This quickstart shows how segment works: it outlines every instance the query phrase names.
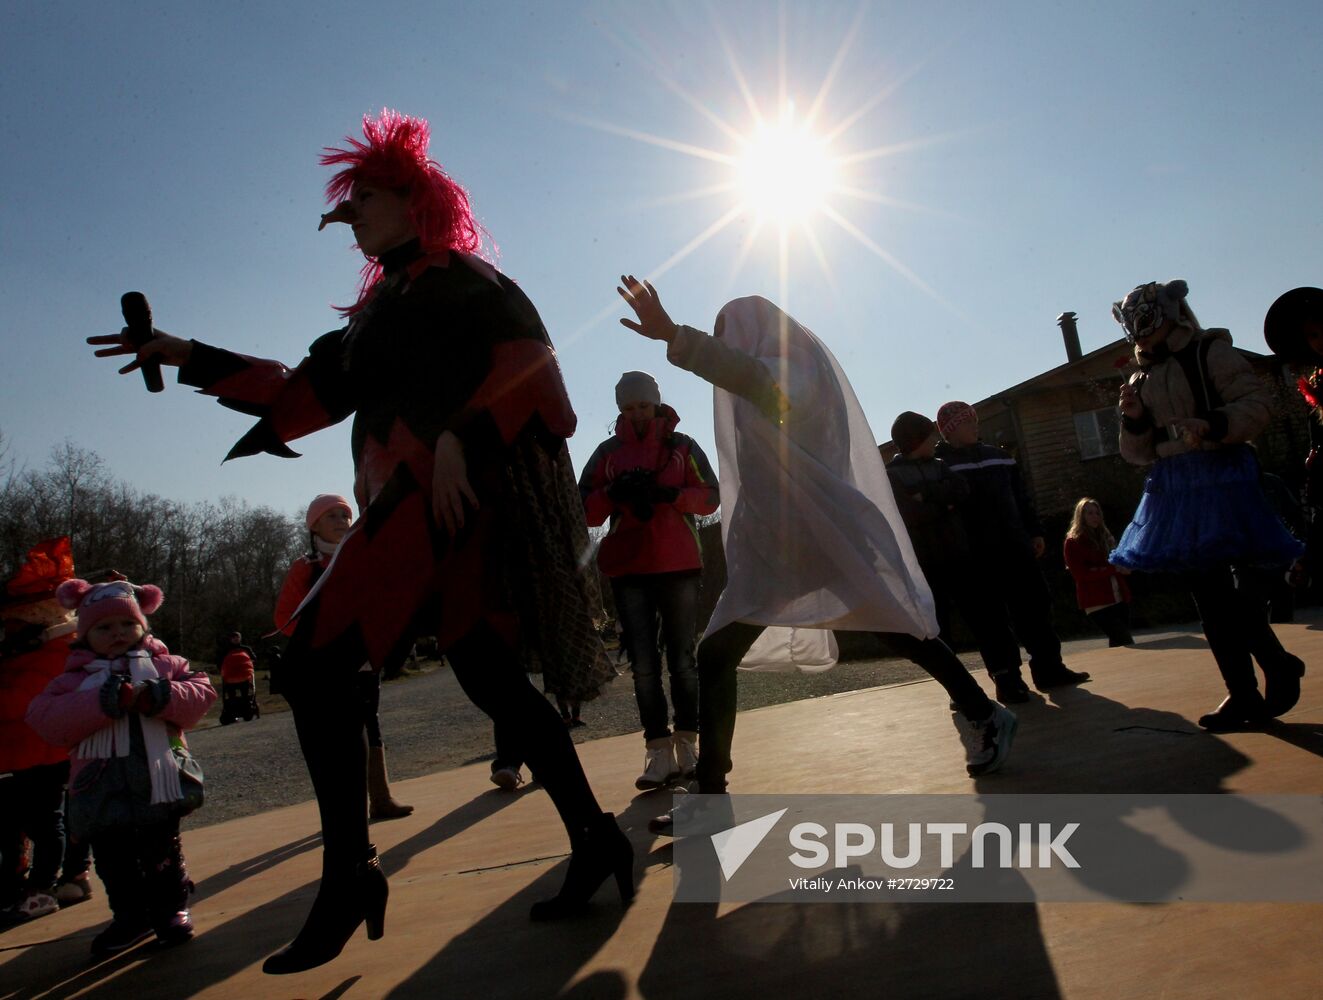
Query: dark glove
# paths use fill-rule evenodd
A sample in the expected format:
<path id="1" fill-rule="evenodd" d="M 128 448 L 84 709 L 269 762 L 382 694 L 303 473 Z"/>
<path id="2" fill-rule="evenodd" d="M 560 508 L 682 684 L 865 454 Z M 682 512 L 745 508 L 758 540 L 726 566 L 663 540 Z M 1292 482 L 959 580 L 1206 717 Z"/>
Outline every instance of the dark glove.
<path id="1" fill-rule="evenodd" d="M 638 520 L 647 521 L 652 517 L 652 494 L 655 488 L 655 473 L 639 467 L 622 473 L 613 479 L 607 488 L 607 496 L 619 506 L 628 507 Z"/>
<path id="2" fill-rule="evenodd" d="M 678 487 L 654 485 L 652 489 L 650 498 L 653 503 L 674 504 L 678 498 L 680 491 Z"/>
<path id="3" fill-rule="evenodd" d="M 135 693 L 130 682 L 122 675 L 113 673 L 108 675 L 99 692 L 100 707 L 105 715 L 111 718 L 121 718 L 132 704 Z"/>
<path id="4" fill-rule="evenodd" d="M 135 706 L 137 712 L 142 715 L 154 716 L 163 710 L 170 700 L 172 690 L 170 680 L 166 678 L 158 678 L 153 680 L 146 681 L 136 697 Z"/>

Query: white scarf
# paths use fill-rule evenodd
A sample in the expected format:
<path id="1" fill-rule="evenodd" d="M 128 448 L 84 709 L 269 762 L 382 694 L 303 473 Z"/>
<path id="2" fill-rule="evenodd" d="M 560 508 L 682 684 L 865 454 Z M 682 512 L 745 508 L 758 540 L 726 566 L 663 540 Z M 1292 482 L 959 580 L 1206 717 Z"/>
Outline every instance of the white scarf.
<path id="1" fill-rule="evenodd" d="M 183 798 L 177 762 L 172 751 L 167 726 L 161 719 L 139 715 L 152 792 L 150 802 L 154 804 L 174 802 Z M 128 712 L 84 739 L 76 749 L 76 755 L 87 760 L 129 756 L 130 750 L 130 718 Z M 137 649 L 127 652 L 121 659 L 126 660 L 129 668 L 127 677 L 134 682 L 155 680 L 160 677 L 147 650 Z M 78 690 L 99 690 L 105 683 L 115 661 L 95 659 L 82 668 L 88 675 Z"/>

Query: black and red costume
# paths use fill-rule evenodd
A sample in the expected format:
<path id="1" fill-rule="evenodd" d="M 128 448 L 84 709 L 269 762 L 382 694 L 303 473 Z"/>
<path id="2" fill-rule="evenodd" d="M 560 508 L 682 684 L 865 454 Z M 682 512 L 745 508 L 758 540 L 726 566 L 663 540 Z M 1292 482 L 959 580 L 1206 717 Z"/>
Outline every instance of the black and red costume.
<path id="1" fill-rule="evenodd" d="M 510 738 L 563 817 L 580 870 L 601 843 L 628 862 L 629 848 L 610 816 L 601 813 L 559 715 L 526 679 L 525 670 L 544 669 L 549 691 L 587 701 L 614 672 L 593 623 L 593 580 L 580 568 L 579 553 L 587 547 L 586 527 L 565 441 L 576 425 L 552 346 L 533 305 L 510 280 L 476 257 L 457 252 L 425 253 L 415 240 L 381 255 L 383 275 L 347 327 L 317 339 L 296 369 L 196 343 L 179 379 L 260 420 L 232 449 L 229 458 L 265 452 L 292 457 L 288 442 L 354 415 L 352 441 L 359 517 L 299 610 L 282 664 L 282 689 L 290 703 L 321 811 L 324 850 L 322 887 L 307 923 L 293 945 L 263 966 L 269 972 L 292 972 L 330 959 L 361 918 L 384 906 L 386 892 L 367 833 L 364 725 L 351 679 L 365 661 L 378 669 L 403 659 L 418 635 L 435 634 L 465 692 Z M 449 430 L 461 440 L 477 509 L 467 506 L 462 526 L 453 536 L 432 513 L 434 454 L 438 437 Z M 565 892 L 584 879 L 573 861 Z"/>
<path id="2" fill-rule="evenodd" d="M 540 532 L 537 518 L 555 514 L 546 507 L 562 494 L 578 501 L 565 442 L 576 424 L 550 340 L 533 305 L 514 283 L 478 258 L 454 252 L 426 256 L 413 240 L 381 257 L 384 276 L 374 295 L 346 328 L 319 337 L 296 369 L 197 343 L 178 380 L 261 420 L 231 449 L 228 459 L 262 452 L 293 457 L 289 442 L 354 415 L 355 498 L 362 512 L 302 613 L 294 638 L 317 655 L 322 671 L 330 660 L 352 673 L 366 660 L 378 669 L 405 656 L 417 635 L 435 634 L 442 650 L 484 624 L 511 646 L 539 642 L 526 581 L 531 573 L 572 574 L 575 557 L 560 534 Z M 469 481 L 480 503 L 453 540 L 431 514 L 433 455 L 438 435 L 448 429 L 464 444 Z M 581 616 L 562 606 L 553 613 L 577 618 L 579 636 L 563 634 L 553 648 L 535 650 L 543 663 L 569 644 L 573 666 L 548 678 L 556 692 L 587 700 L 612 673 L 604 654 L 596 656 L 587 606 L 580 604 Z M 524 509 L 535 496 L 540 510 Z"/>

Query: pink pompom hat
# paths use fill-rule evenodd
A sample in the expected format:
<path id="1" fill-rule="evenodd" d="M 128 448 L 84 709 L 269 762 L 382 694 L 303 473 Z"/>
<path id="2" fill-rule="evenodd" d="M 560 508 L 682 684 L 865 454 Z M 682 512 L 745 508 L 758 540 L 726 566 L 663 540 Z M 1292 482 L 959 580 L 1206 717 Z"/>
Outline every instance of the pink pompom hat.
<path id="1" fill-rule="evenodd" d="M 146 631 L 150 629 L 146 616 L 159 609 L 163 600 L 162 590 L 153 585 L 136 585 L 121 577 L 105 583 L 92 584 L 82 579 L 68 580 L 56 589 L 56 598 L 63 607 L 77 611 L 77 639 L 84 639 L 91 628 L 99 621 L 109 617 L 120 616 L 137 620 Z"/>

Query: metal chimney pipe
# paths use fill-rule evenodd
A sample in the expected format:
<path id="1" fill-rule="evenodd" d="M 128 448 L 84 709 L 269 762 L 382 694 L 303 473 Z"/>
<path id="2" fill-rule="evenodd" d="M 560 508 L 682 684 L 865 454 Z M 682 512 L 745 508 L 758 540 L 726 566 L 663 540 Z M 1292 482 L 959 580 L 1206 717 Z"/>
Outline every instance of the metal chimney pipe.
<path id="1" fill-rule="evenodd" d="M 1068 362 L 1074 362 L 1081 359 L 1082 355 L 1076 322 L 1077 318 L 1076 313 L 1068 311 L 1059 315 L 1056 320 L 1061 329 L 1066 351 Z"/>

